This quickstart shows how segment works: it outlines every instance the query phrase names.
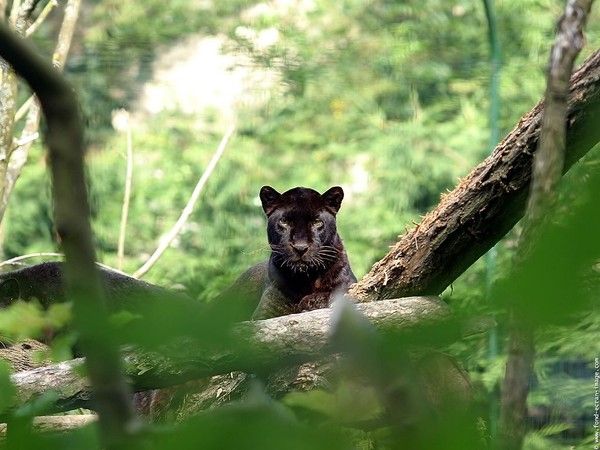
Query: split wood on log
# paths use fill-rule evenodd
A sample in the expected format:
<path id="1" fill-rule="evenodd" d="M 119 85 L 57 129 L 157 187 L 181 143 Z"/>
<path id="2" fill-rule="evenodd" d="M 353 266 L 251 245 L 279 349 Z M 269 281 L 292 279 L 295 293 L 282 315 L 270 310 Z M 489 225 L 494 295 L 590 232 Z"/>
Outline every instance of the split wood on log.
<path id="1" fill-rule="evenodd" d="M 387 255 L 373 266 L 369 273 L 349 289 L 351 296 L 363 301 L 418 295 L 438 295 L 510 230 L 524 214 L 527 195 L 531 177 L 533 155 L 538 145 L 544 102 L 540 102 L 520 120 L 516 126 L 495 149 L 493 153 L 466 176 L 453 191 L 443 196 L 438 206 L 423 218 L 420 224 L 400 238 Z M 568 111 L 565 163 L 564 172 L 600 141 L 600 128 L 597 121 L 600 116 L 600 49 L 590 56 L 571 78 Z"/>
<path id="2" fill-rule="evenodd" d="M 265 367 L 277 366 L 287 361 L 298 362 L 310 360 L 333 351 L 328 344 L 335 315 L 332 307 L 308 312 L 259 321 L 241 323 L 236 330 L 242 335 L 250 334 L 243 348 L 236 351 L 198 351 L 194 348 L 185 348 L 183 353 L 172 359 L 153 354 L 131 353 L 125 357 L 125 366 L 128 377 L 135 390 L 140 391 L 179 384 L 206 376 L 227 373 L 238 370 L 252 372 Z M 58 408 L 65 410 L 89 404 L 90 396 L 90 386 L 88 380 L 83 376 L 84 358 L 73 360 L 13 374 L 12 381 L 18 392 L 18 403 L 22 404 L 45 392 L 54 391 L 58 396 Z M 437 297 L 413 297 L 359 305 L 357 308 L 376 329 L 401 329 L 448 317 L 449 307 Z"/>

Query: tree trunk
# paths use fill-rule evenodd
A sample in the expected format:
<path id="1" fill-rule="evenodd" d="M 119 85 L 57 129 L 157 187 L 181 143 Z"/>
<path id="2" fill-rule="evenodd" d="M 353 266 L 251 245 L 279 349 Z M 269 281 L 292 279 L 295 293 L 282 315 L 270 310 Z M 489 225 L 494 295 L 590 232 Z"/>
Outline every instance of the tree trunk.
<path id="1" fill-rule="evenodd" d="M 351 287 L 349 294 L 360 301 L 375 300 L 415 295 L 438 295 L 474 262 L 498 242 L 523 216 L 531 177 L 533 156 L 538 144 L 544 102 L 540 102 L 520 120 L 516 126 L 496 148 L 494 152 L 465 177 L 453 191 L 443 196 L 441 202 L 413 229 L 402 236 L 385 257 L 375 264 L 367 275 Z M 595 51 L 571 78 L 568 112 L 565 163 L 564 172 L 600 141 L 600 128 L 597 121 L 600 116 L 600 51 Z"/>

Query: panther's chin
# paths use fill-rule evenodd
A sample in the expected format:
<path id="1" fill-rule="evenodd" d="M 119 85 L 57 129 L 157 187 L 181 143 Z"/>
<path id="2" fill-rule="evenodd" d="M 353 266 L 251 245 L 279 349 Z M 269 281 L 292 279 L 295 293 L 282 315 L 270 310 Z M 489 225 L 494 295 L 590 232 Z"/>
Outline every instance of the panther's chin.
<path id="1" fill-rule="evenodd" d="M 302 259 L 297 259 L 299 260 L 294 261 L 291 265 L 292 270 L 297 273 L 305 273 L 309 271 L 312 267 L 312 266 L 309 262 Z"/>

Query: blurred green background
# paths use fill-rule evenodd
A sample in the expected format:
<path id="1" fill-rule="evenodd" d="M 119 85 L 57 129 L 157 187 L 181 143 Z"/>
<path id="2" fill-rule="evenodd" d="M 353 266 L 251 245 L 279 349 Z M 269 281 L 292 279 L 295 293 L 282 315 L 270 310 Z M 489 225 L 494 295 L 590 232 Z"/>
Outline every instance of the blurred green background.
<path id="1" fill-rule="evenodd" d="M 258 198 L 259 188 L 266 183 L 281 191 L 300 185 L 322 190 L 340 184 L 347 193 L 337 222 L 357 278 L 365 274 L 402 232 L 438 203 L 440 196 L 490 153 L 490 55 L 483 1 L 300 0 L 260 2 L 230 0 L 210 1 L 105 0 L 85 2 L 65 72 L 78 91 L 87 126 L 88 156 L 93 222 L 99 261 L 115 267 L 125 172 L 126 137 L 113 119 L 120 108 L 129 111 L 134 151 L 134 178 L 123 271 L 132 273 L 145 261 L 178 216 L 229 123 L 237 123 L 237 130 L 184 230 L 144 279 L 165 286 L 181 285 L 199 299 L 210 300 L 250 265 L 268 258 L 264 219 Z M 565 2 L 552 0 L 497 0 L 496 14 L 501 51 L 499 135 L 504 136 L 543 95 L 547 60 L 557 18 L 561 15 Z M 588 314 L 579 324 L 549 331 L 536 364 L 536 381 L 530 400 L 531 408 L 556 410 L 555 423 L 582 424 L 588 437 L 591 427 L 579 415 L 592 410 L 591 365 L 600 352 L 598 314 Z M 51 213 L 49 178 L 43 148 L 36 146 L 18 183 L 2 226 L 3 259 L 34 252 L 56 251 Z M 492 350 L 487 336 L 478 336 L 453 345 L 449 350 L 462 361 L 485 394 L 495 398 L 505 362 L 503 325 Z M 485 262 L 479 260 L 443 296 L 458 311 L 475 311 L 487 308 Z M 587 173 L 600 163 L 598 148 L 567 175 L 562 195 L 568 203 L 578 197 Z M 573 439 L 559 427 L 529 435 L 527 448 L 558 448 L 584 442 L 578 432 Z M 513 232 L 498 245 L 493 279 L 505 274 L 515 246 Z M 596 8 L 587 25 L 587 43 L 579 62 L 600 44 L 600 14 Z M 36 38 L 36 44 L 50 52 L 60 15 L 51 16 Z"/>

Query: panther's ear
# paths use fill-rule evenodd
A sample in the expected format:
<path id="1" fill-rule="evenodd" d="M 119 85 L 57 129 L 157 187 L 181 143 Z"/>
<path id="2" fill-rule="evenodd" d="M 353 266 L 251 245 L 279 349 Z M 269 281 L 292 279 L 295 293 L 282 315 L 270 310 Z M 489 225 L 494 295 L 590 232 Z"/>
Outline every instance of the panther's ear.
<path id="1" fill-rule="evenodd" d="M 277 205 L 280 198 L 282 195 L 273 188 L 269 186 L 263 186 L 260 191 L 259 195 L 261 200 L 263 209 L 268 216 L 271 214 Z"/>
<path id="2" fill-rule="evenodd" d="M 0 305 L 2 306 L 9 305 L 11 302 L 20 298 L 20 287 L 18 281 L 13 278 L 5 280 L 0 283 Z"/>
<path id="3" fill-rule="evenodd" d="M 327 207 L 331 212 L 335 214 L 339 211 L 342 201 L 344 197 L 344 193 L 342 188 L 338 186 L 334 186 L 322 194 L 322 197 Z"/>

